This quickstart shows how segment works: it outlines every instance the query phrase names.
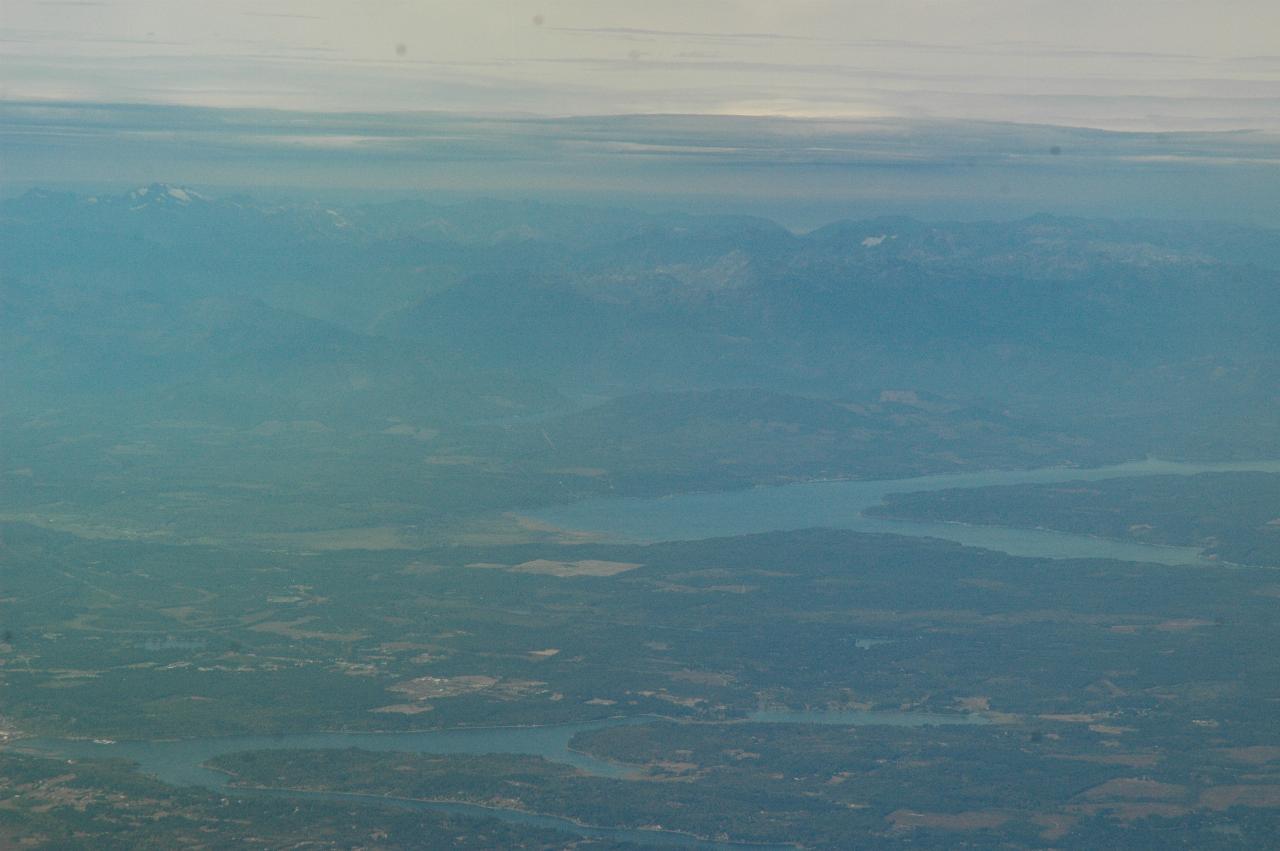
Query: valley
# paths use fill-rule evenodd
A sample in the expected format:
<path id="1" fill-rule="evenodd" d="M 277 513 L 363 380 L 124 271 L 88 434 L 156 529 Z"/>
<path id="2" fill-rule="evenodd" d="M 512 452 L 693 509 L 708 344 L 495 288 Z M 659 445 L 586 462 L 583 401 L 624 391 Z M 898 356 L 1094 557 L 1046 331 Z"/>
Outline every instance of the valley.
<path id="1" fill-rule="evenodd" d="M 1277 588 L 1271 533 L 1276 496 L 1278 269 L 1273 231 L 1248 227 L 1036 217 L 1010 222 L 844 221 L 801 234 L 762 219 L 495 202 L 329 206 L 222 199 L 160 184 L 120 196 L 31 193 L 0 204 L 0 629 L 0 840 L 72 848 L 285 845 L 310 837 L 334 847 L 813 847 L 1159 846 L 1174 832 L 1198 848 L 1264 847 L 1280 813 L 1275 737 Z"/>

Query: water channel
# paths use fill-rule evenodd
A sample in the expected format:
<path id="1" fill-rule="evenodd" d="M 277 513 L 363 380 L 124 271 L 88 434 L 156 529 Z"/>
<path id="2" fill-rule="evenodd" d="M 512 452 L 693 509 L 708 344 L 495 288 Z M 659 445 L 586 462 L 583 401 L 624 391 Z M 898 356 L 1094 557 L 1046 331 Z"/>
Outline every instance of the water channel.
<path id="1" fill-rule="evenodd" d="M 938 538 L 1022 556 L 1050 558 L 1107 558 L 1185 566 L 1212 565 L 1194 548 L 1150 545 L 1040 530 L 868 518 L 861 512 L 882 502 L 887 494 L 1030 483 L 1087 482 L 1119 477 L 1237 471 L 1280 473 L 1280 461 L 1209 465 L 1149 460 L 1092 469 L 1063 468 L 965 473 L 883 481 L 818 481 L 734 491 L 689 494 L 647 499 L 617 498 L 590 500 L 528 514 L 537 521 L 563 529 L 589 532 L 603 540 L 625 542 L 685 540 L 822 526 Z M 569 748 L 572 737 L 579 732 L 651 720 L 646 718 L 626 718 L 559 726 L 440 730 L 402 733 L 320 733 L 101 743 L 78 740 L 29 739 L 20 741 L 21 748 L 60 758 L 121 758 L 137 762 L 143 771 L 174 785 L 227 789 L 227 776 L 203 767 L 213 757 L 234 752 L 273 749 L 347 749 L 443 754 L 501 753 L 535 755 L 602 777 L 624 778 L 633 768 L 599 759 Z M 363 800 L 421 810 L 493 817 L 529 826 L 553 828 L 583 836 L 655 845 L 715 849 L 758 847 L 705 841 L 681 833 L 585 826 L 566 819 L 506 809 L 314 791 L 299 796 L 337 800 Z M 750 720 L 771 723 L 927 725 L 985 723 L 980 716 L 887 712 L 804 712 L 788 710 L 760 710 Z"/>
<path id="2" fill-rule="evenodd" d="M 16 745 L 22 750 L 64 759 L 116 758 L 136 762 L 142 771 L 174 786 L 198 786 L 240 795 L 247 790 L 231 789 L 226 774 L 204 767 L 214 757 L 237 752 L 282 749 L 360 749 L 368 751 L 443 754 L 483 754 L 498 753 L 531 755 L 574 766 L 587 774 L 623 779 L 637 767 L 596 758 L 569 747 L 576 733 L 655 720 L 649 717 L 632 717 L 564 725 L 433 730 L 416 732 L 336 732 L 217 737 L 176 740 L 110 742 L 37 738 L 20 740 Z M 580 824 L 569 819 L 505 808 L 333 792 L 296 792 L 289 790 L 251 790 L 246 793 L 342 801 L 356 801 L 458 815 L 483 816 L 532 827 L 551 828 L 581 836 L 650 845 L 708 849 L 760 848 L 756 844 L 713 842 L 678 832 L 604 827 Z M 920 726 L 987 723 L 981 716 L 875 711 L 828 711 L 760 710 L 748 719 L 765 723 Z"/>
<path id="3" fill-rule="evenodd" d="M 863 511 L 880 504 L 890 494 L 1002 485 L 1086 482 L 1125 477 L 1155 475 L 1189 475 L 1214 472 L 1280 472 L 1280 461 L 1225 463 L 1185 463 L 1152 459 L 1089 469 L 1062 467 L 949 474 L 893 480 L 827 480 L 727 491 L 683 494 L 654 498 L 599 498 L 526 513 L 527 517 L 547 526 L 589 534 L 599 540 L 626 543 L 690 540 L 819 527 L 937 538 L 1021 556 L 1048 558 L 1105 558 L 1186 566 L 1213 565 L 1197 548 L 1147 544 L 1045 530 L 900 520 L 864 516 Z"/>

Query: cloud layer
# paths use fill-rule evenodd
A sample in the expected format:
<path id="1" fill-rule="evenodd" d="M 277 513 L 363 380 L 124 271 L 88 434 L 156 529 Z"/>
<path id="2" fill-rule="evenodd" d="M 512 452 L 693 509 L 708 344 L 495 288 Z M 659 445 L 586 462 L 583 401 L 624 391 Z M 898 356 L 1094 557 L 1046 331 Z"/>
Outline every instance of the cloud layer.
<path id="1" fill-rule="evenodd" d="M 464 4 L 399 0 L 199 0 L 164 4 L 144 0 L 5 0 L 0 49 L 5 71 L 0 97 L 322 110 L 442 110 L 451 112 L 554 115 L 669 113 L 862 117 L 886 116 L 1034 122 L 1133 130 L 1280 128 L 1280 5 L 1268 0 L 1079 0 L 1070 4 L 1045 0 L 900 0 L 891 4 L 835 0 L 713 0 L 632 2 L 620 0 L 507 0 Z"/>
<path id="2" fill-rule="evenodd" d="M 926 119 L 792 119 L 734 116 L 483 117 L 440 113 L 336 113 L 51 101 L 38 104 L 0 101 L 0 193 L 12 194 L 30 186 L 116 187 L 162 181 L 248 189 L 256 194 L 282 190 L 382 190 L 398 197 L 423 193 L 576 199 L 597 203 L 707 205 L 760 212 L 802 225 L 850 215 L 906 213 L 923 217 L 999 217 L 1044 212 L 1150 218 L 1213 218 L 1279 225 L 1274 200 L 1280 193 L 1280 135 L 1264 132 L 1131 133 L 1060 127 Z"/>

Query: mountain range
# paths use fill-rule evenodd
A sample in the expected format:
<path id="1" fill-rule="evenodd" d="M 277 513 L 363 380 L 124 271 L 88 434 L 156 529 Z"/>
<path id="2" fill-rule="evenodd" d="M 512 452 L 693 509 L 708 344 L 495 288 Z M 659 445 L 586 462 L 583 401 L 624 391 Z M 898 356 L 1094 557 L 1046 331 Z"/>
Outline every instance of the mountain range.
<path id="1" fill-rule="evenodd" d="M 700 216 L 522 202 L 403 202 L 344 206 L 259 202 L 157 183 L 118 195 L 86 196 L 37 190 L 0 203 L 0 425 L 15 469 L 36 471 L 20 481 L 24 500 L 40 500 L 40 471 L 100 469 L 112 485 L 197 480 L 208 485 L 254 475 L 291 493 L 326 487 L 350 493 L 353 506 L 389 489 L 414 506 L 443 481 L 479 506 L 570 499 L 607 489 L 652 492 L 831 475 L 902 475 L 978 467 L 1101 462 L 1151 454 L 1208 458 L 1272 456 L 1280 424 L 1280 233 L 1223 224 L 1088 220 L 1042 216 L 1007 222 L 842 221 L 802 234 L 750 216 Z M 118 449 L 140 437 L 149 448 L 122 461 Z"/>

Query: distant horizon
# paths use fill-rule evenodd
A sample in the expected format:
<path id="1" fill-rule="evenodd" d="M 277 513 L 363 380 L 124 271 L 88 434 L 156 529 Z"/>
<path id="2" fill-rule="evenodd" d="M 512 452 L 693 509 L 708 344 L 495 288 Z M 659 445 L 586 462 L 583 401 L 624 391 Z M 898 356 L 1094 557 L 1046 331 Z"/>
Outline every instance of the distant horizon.
<path id="1" fill-rule="evenodd" d="M 197 192 L 206 201 L 216 203 L 243 199 L 254 204 L 283 206 L 323 205 L 365 207 L 416 203 L 445 210 L 472 205 L 534 205 L 557 209 L 576 209 L 625 212 L 657 217 L 687 215 L 708 218 L 741 216 L 774 224 L 800 237 L 838 225 L 880 224 L 901 221 L 937 227 L 952 224 L 1016 224 L 1040 219 L 1067 221 L 1112 221 L 1118 224 L 1175 223 L 1280 230 L 1280 221 L 1272 225 L 1209 218 L 1171 219 L 1074 214 L 1042 210 L 987 217 L 967 216 L 923 216 L 900 212 L 854 214 L 817 219 L 800 226 L 768 213 L 723 208 L 715 199 L 704 200 L 705 209 L 690 209 L 687 200 L 663 198 L 637 199 L 629 197 L 610 202 L 598 194 L 560 198 L 532 195 L 502 196 L 421 190 L 410 193 L 393 190 L 369 191 L 315 187 L 272 187 L 199 185 L 176 180 L 157 180 L 143 184 L 127 183 L 67 186 L 34 184 L 0 194 L 0 203 L 19 201 L 34 193 L 45 192 L 87 199 L 98 197 L 123 197 L 142 189 L 161 187 Z"/>
<path id="2" fill-rule="evenodd" d="M 1280 617 L 1280 0 L 515 0 L 463 3 L 440 0 L 0 0 L 0 847 L 603 848 L 607 847 L 986 848 L 1274 848 L 1280 835 Z"/>
<path id="3" fill-rule="evenodd" d="M 158 181 L 275 197 L 446 198 L 530 198 L 616 206 L 673 207 L 700 212 L 743 211 L 807 229 L 838 218 L 906 215 L 922 219 L 1007 220 L 1042 213 L 1093 217 L 1207 220 L 1279 227 L 1280 137 L 1266 130 L 1139 133 L 1027 123 L 925 119 L 811 119 L 704 115 L 523 116 L 487 117 L 446 113 L 337 113 L 114 103 L 0 101 L 0 197 L 13 197 L 34 186 L 93 191 L 130 188 Z"/>

